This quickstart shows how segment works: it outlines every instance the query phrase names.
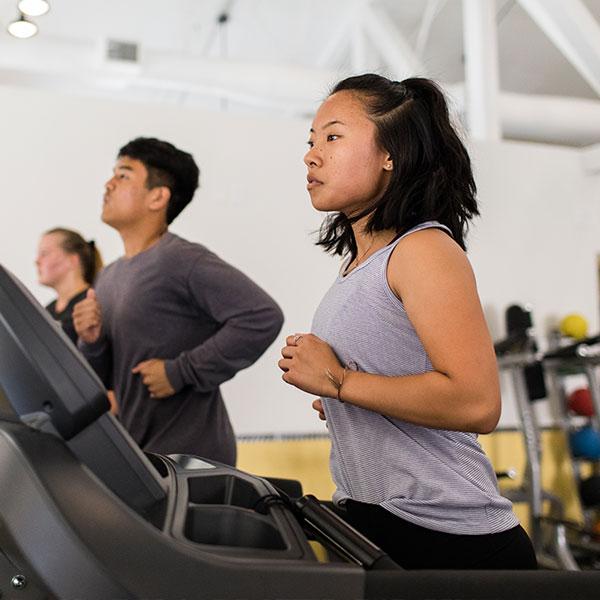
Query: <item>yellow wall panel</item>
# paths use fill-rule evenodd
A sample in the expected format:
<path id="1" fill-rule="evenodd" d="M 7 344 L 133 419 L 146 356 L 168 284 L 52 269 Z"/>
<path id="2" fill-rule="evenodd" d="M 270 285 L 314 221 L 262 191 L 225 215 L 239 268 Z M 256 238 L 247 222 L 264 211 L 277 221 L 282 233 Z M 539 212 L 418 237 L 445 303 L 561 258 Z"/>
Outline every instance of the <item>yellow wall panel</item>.
<path id="1" fill-rule="evenodd" d="M 238 453 L 237 468 L 260 476 L 271 477 L 278 477 L 298 480 L 302 483 L 304 494 L 310 493 L 321 499 L 330 500 L 335 488 L 329 472 L 329 459 L 330 443 L 328 438 L 309 436 L 300 438 L 248 441 L 238 441 Z"/>
<path id="2" fill-rule="evenodd" d="M 322 499 L 330 499 L 335 489 L 328 468 L 330 441 L 324 437 L 307 436 L 297 438 L 245 440 L 238 441 L 238 468 L 256 475 L 296 479 L 302 482 L 304 493 L 311 493 Z M 544 488 L 558 496 L 565 505 L 565 518 L 581 522 L 582 516 L 574 481 L 573 470 L 564 436 L 561 431 L 552 429 L 542 432 L 542 484 Z M 480 438 L 481 444 L 497 472 L 515 468 L 518 474 L 517 479 L 513 481 L 505 479 L 500 481 L 501 489 L 517 487 L 522 483 L 526 461 L 522 436 L 519 431 L 498 431 Z M 526 504 L 515 504 L 515 511 L 524 526 L 528 527 L 529 512 Z"/>

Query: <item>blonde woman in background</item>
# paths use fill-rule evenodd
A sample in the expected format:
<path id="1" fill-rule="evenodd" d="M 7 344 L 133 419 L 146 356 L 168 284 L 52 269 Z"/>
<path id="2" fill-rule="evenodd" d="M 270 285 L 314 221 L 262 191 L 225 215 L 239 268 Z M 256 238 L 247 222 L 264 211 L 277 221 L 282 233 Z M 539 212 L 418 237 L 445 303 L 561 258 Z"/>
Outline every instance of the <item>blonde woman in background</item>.
<path id="1" fill-rule="evenodd" d="M 102 267 L 102 258 L 93 241 L 87 241 L 77 232 L 63 228 L 54 228 L 42 235 L 39 243 L 36 263 L 39 284 L 55 289 L 58 297 L 45 307 L 55 320 L 59 321 L 64 331 L 73 342 L 77 344 L 77 335 L 73 326 L 72 313 L 75 304 L 84 299 L 87 291 L 92 286 L 97 275 Z"/>
<path id="2" fill-rule="evenodd" d="M 39 284 L 55 289 L 58 297 L 45 307 L 52 317 L 59 322 L 66 335 L 77 345 L 78 336 L 74 328 L 72 315 L 74 306 L 85 298 L 88 289 L 93 286 L 95 280 L 103 265 L 103 261 L 94 241 L 86 241 L 78 232 L 64 228 L 53 228 L 42 235 L 38 248 L 36 263 Z M 113 394 L 108 392 L 113 412 L 117 412 Z"/>

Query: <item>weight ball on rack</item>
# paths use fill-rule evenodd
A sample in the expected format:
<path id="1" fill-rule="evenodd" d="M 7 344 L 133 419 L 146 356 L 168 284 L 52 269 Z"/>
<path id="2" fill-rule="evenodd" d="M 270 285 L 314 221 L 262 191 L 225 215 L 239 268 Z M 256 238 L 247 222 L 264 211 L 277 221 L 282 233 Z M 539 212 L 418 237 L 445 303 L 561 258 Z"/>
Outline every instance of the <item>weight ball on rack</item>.
<path id="1" fill-rule="evenodd" d="M 592 460 L 596 460 L 600 459 L 600 434 L 590 426 L 586 426 L 576 431 L 575 431 L 570 434 L 570 445 L 572 453 L 576 457 L 584 458 Z"/>
<path id="2" fill-rule="evenodd" d="M 559 328 L 562 335 L 565 336 L 570 337 L 576 340 L 583 339 L 587 336 L 588 328 L 587 320 L 581 315 L 577 313 L 572 313 L 567 315 L 560 321 Z"/>
<path id="3" fill-rule="evenodd" d="M 575 390 L 568 396 L 567 403 L 569 409 L 576 414 L 589 417 L 594 414 L 594 409 L 590 392 L 588 388 L 580 388 Z"/>
<path id="4" fill-rule="evenodd" d="M 595 475 L 581 481 L 579 486 L 580 498 L 583 505 L 588 508 L 600 505 L 600 476 Z M 598 529 L 598 533 L 600 533 L 600 522 L 596 523 Z"/>

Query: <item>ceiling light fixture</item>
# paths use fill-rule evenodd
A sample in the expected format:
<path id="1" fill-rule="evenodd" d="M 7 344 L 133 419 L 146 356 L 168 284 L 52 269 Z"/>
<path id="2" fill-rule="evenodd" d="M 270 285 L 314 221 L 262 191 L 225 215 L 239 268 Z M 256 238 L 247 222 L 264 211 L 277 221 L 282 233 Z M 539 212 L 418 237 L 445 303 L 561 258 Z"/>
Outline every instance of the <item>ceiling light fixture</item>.
<path id="1" fill-rule="evenodd" d="M 32 17 L 37 17 L 41 16 L 45 14 L 49 11 L 50 7 L 48 0 L 20 0 L 18 3 L 18 8 L 22 14 Z"/>
<path id="2" fill-rule="evenodd" d="M 29 38 L 33 36 L 37 33 L 38 29 L 37 25 L 29 20 L 22 14 L 21 14 L 20 18 L 10 23 L 7 28 L 9 33 L 13 36 L 17 38 L 24 39 Z"/>

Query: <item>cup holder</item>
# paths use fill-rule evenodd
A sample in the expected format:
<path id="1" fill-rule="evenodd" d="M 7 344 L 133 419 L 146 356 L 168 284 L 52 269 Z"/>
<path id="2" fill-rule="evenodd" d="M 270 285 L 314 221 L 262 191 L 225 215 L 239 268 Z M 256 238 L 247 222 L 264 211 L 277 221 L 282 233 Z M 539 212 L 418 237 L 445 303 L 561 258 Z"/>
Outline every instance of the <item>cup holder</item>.
<path id="1" fill-rule="evenodd" d="M 186 538 L 196 543 L 208 545 L 238 547 L 272 550 L 283 550 L 287 547 L 278 530 L 261 516 L 234 506 L 198 506 L 190 505 L 187 512 L 184 533 Z"/>
<path id="2" fill-rule="evenodd" d="M 252 484 L 240 478 L 229 475 L 216 475 L 214 476 L 193 477 L 188 479 L 189 491 L 188 502 L 192 504 L 226 505 L 252 509 L 256 507 L 260 500 L 261 496 L 257 491 Z"/>

